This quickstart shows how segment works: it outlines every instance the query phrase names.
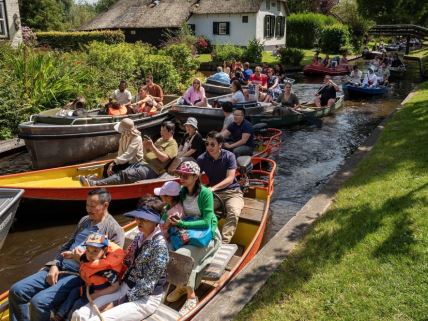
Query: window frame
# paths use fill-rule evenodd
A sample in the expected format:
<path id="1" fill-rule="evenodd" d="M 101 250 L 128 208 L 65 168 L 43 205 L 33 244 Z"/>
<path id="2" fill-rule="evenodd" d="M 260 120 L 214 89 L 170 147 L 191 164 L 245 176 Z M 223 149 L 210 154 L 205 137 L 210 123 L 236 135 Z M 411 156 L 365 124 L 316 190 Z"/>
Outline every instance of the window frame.
<path id="1" fill-rule="evenodd" d="M 270 0 L 266 0 L 266 10 L 270 10 L 271 9 L 271 5 Z"/>
<path id="2" fill-rule="evenodd" d="M 226 21 L 223 21 L 219 22 L 213 22 L 213 34 L 215 35 L 226 36 L 230 35 L 230 22 Z M 222 31 L 222 32 L 219 31 L 223 30 Z"/>
<path id="3" fill-rule="evenodd" d="M 0 23 L 3 27 L 4 31 L 2 34 L 0 31 L 0 39 L 7 39 L 9 38 L 9 34 L 7 16 L 6 5 L 5 0 L 0 0 Z M 1 31 L 1 26 L 0 29 Z M 3 17 L 2 15 L 3 13 Z"/>
<path id="4" fill-rule="evenodd" d="M 276 21 L 276 19 L 275 15 L 265 15 L 264 20 L 264 24 L 263 22 L 264 28 L 264 38 L 266 38 L 270 39 L 275 37 Z"/>
<path id="5" fill-rule="evenodd" d="M 284 37 L 285 33 L 285 17 L 283 16 L 277 16 L 275 22 L 275 35 L 277 38 L 281 38 Z"/>
<path id="6" fill-rule="evenodd" d="M 249 23 L 249 16 L 247 15 L 243 15 L 242 18 L 242 23 Z"/>

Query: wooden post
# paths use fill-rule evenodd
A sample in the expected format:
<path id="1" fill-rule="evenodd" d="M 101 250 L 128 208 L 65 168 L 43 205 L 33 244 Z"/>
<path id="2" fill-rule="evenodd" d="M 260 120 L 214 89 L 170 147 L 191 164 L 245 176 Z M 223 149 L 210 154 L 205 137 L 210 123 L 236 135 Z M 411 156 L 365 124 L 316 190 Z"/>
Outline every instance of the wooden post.
<path id="1" fill-rule="evenodd" d="M 410 48 L 410 35 L 407 35 L 406 48 L 405 52 L 407 56 L 409 54 Z"/>

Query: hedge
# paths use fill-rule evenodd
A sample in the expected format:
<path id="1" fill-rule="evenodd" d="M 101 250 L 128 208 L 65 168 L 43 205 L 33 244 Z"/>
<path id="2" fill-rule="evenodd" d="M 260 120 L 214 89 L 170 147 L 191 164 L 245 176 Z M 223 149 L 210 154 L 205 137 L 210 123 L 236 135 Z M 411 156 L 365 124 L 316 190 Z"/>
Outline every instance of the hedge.
<path id="1" fill-rule="evenodd" d="M 84 46 L 94 41 L 103 42 L 109 44 L 115 44 L 120 43 L 125 41 L 125 37 L 124 33 L 120 30 L 106 30 L 102 31 L 80 32 L 37 32 L 36 34 L 38 42 L 38 46 L 46 46 L 52 49 L 57 49 L 67 51 L 76 50 L 80 50 Z"/>
<path id="2" fill-rule="evenodd" d="M 291 14 L 287 19 L 287 46 L 293 47 L 310 49 L 314 47 L 318 40 L 321 32 L 322 28 L 327 25 L 331 25 L 337 23 L 336 19 L 332 17 L 320 14 L 314 13 L 300 13 L 298 14 Z"/>
<path id="3" fill-rule="evenodd" d="M 350 35 L 348 27 L 342 24 L 337 23 L 333 25 L 325 26 L 322 29 L 319 41 L 319 46 L 322 51 L 328 53 L 335 53 L 340 52 L 346 48 L 347 52 L 350 45 Z"/>

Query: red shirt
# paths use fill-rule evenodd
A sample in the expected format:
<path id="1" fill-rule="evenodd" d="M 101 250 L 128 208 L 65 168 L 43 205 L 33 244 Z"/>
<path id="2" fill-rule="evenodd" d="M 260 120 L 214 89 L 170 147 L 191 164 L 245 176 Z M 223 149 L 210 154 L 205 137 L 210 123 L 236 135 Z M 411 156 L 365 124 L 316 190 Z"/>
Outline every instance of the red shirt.
<path id="1" fill-rule="evenodd" d="M 252 84 L 256 84 L 264 86 L 268 85 L 267 84 L 267 76 L 264 74 L 260 74 L 260 76 L 258 76 L 254 73 L 250 76 L 249 80 L 250 80 Z"/>

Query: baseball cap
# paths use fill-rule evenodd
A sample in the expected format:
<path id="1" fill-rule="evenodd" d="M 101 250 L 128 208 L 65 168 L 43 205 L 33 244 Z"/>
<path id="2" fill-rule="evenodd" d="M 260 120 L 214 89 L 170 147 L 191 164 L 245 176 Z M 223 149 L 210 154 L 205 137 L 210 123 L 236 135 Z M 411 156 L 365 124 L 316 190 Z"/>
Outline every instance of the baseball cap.
<path id="1" fill-rule="evenodd" d="M 198 164 L 196 162 L 192 161 L 186 161 L 182 163 L 176 171 L 177 173 L 192 174 L 199 175 L 200 173 L 200 168 Z"/>
<path id="2" fill-rule="evenodd" d="M 89 235 L 84 244 L 86 246 L 91 246 L 100 248 L 108 246 L 109 242 L 108 238 L 104 235 L 97 233 L 93 233 Z"/>
<path id="3" fill-rule="evenodd" d="M 154 194 L 158 196 L 178 196 L 180 192 L 181 188 L 180 184 L 178 182 L 174 181 L 169 181 L 165 183 L 164 183 L 162 187 L 154 189 Z"/>

